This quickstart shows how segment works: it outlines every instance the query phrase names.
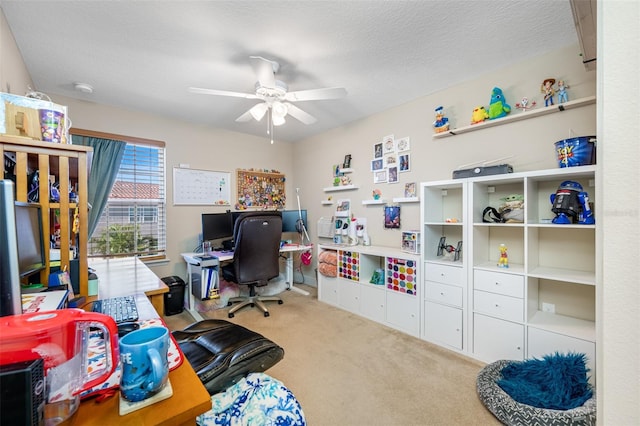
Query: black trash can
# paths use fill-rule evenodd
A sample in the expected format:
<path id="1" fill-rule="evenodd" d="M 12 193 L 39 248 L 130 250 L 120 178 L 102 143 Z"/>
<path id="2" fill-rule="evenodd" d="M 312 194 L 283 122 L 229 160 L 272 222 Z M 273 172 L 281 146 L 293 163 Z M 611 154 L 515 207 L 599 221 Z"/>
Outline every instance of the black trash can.
<path id="1" fill-rule="evenodd" d="M 184 294 L 186 285 L 183 279 L 178 276 L 169 276 L 161 279 L 169 288 L 169 291 L 164 294 L 164 315 L 169 316 L 181 313 L 184 309 Z"/>

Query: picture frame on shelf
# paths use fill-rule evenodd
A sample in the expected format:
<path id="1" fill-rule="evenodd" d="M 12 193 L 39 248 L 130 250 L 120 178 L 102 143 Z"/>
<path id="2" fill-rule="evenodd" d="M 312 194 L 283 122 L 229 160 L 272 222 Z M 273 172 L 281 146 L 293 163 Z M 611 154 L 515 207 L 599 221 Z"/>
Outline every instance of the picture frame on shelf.
<path id="1" fill-rule="evenodd" d="M 409 153 L 406 153 L 398 155 L 399 171 L 402 172 L 406 172 L 410 171 L 410 155 Z"/>
<path id="2" fill-rule="evenodd" d="M 417 186 L 416 182 L 407 182 L 409 183 L 405 183 L 404 196 L 406 198 L 413 198 L 417 196 Z"/>
<path id="3" fill-rule="evenodd" d="M 394 153 L 395 151 L 395 147 L 394 136 L 392 135 L 388 135 L 384 137 L 382 142 L 383 146 L 383 153 L 385 154 Z"/>
<path id="4" fill-rule="evenodd" d="M 387 181 L 387 169 L 382 169 L 374 172 L 374 183 L 386 183 Z"/>
<path id="5" fill-rule="evenodd" d="M 342 164 L 343 169 L 349 169 L 351 166 L 351 162 L 352 158 L 351 154 L 347 154 L 344 158 L 343 165 Z"/>
<path id="6" fill-rule="evenodd" d="M 374 159 L 378 159 L 383 157 L 383 143 L 381 142 L 374 144 Z"/>
<path id="7" fill-rule="evenodd" d="M 388 183 L 398 183 L 399 179 L 398 174 L 398 166 L 388 167 Z"/>
<path id="8" fill-rule="evenodd" d="M 381 170 L 384 168 L 384 160 L 383 158 L 379 158 L 371 161 L 371 171 L 373 172 Z"/>
<path id="9" fill-rule="evenodd" d="M 397 140 L 396 141 L 396 148 L 397 152 L 405 152 L 410 150 L 410 138 L 408 137 L 404 137 Z"/>

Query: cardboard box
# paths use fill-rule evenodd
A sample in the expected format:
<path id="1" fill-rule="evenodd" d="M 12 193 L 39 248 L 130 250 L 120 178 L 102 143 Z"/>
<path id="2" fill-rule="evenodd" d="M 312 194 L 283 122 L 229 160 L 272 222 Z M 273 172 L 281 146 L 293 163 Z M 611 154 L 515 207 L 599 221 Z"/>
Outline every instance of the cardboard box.
<path id="1" fill-rule="evenodd" d="M 34 140 L 58 143 L 65 143 L 69 140 L 67 107 L 56 104 L 50 101 L 31 98 L 4 93 L 0 93 L 0 134 L 28 138 Z"/>

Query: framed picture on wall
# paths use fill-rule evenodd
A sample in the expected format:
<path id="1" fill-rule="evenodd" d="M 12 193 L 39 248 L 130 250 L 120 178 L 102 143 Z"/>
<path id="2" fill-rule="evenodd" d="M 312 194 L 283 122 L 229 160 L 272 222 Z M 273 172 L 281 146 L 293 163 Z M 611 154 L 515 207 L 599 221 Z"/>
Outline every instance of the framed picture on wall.
<path id="1" fill-rule="evenodd" d="M 398 166 L 388 167 L 388 183 L 397 183 L 398 181 Z"/>
<path id="2" fill-rule="evenodd" d="M 382 158 L 383 154 L 383 143 L 381 142 L 374 145 L 374 159 Z"/>
<path id="3" fill-rule="evenodd" d="M 410 138 L 408 137 L 404 137 L 399 139 L 396 141 L 396 146 L 397 152 L 402 152 L 409 151 L 410 149 Z"/>
<path id="4" fill-rule="evenodd" d="M 386 167 L 396 166 L 398 161 L 397 157 L 395 153 L 391 153 L 389 154 L 385 154 L 384 159 L 384 163 Z"/>
<path id="5" fill-rule="evenodd" d="M 382 141 L 383 147 L 383 154 L 387 154 L 395 152 L 395 144 L 393 135 L 388 135 L 383 138 L 383 143 Z"/>
<path id="6" fill-rule="evenodd" d="M 417 197 L 417 186 L 416 182 L 405 183 L 404 197 L 409 198 Z"/>
<path id="7" fill-rule="evenodd" d="M 374 172 L 374 183 L 383 183 L 387 182 L 387 171 L 386 169 L 382 169 Z"/>
<path id="8" fill-rule="evenodd" d="M 406 153 L 405 153 L 398 155 L 399 169 L 400 172 L 405 172 L 410 171 L 410 154 Z"/>
<path id="9" fill-rule="evenodd" d="M 374 172 L 380 170 L 382 170 L 384 167 L 384 160 L 381 158 L 370 161 L 372 162 L 371 163 L 371 171 Z"/>
<path id="10" fill-rule="evenodd" d="M 384 225 L 385 229 L 400 229 L 400 206 L 384 206 Z"/>

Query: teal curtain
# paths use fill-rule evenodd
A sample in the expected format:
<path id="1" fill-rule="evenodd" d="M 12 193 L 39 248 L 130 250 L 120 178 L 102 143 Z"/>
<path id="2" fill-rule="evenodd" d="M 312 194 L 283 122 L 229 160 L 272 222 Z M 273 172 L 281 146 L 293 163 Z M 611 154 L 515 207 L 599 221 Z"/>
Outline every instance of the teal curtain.
<path id="1" fill-rule="evenodd" d="M 107 203 L 109 195 L 115 181 L 126 146 L 126 142 L 76 135 L 72 135 L 72 143 L 78 145 L 89 146 L 93 148 L 93 153 L 88 182 L 88 202 L 91 206 L 88 223 L 88 237 L 90 239 L 97 225 L 101 215 Z"/>

